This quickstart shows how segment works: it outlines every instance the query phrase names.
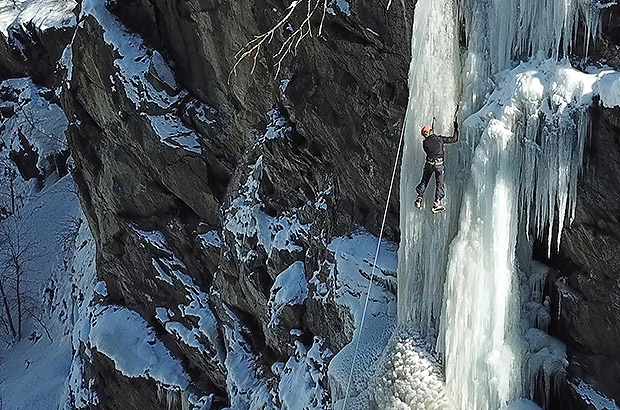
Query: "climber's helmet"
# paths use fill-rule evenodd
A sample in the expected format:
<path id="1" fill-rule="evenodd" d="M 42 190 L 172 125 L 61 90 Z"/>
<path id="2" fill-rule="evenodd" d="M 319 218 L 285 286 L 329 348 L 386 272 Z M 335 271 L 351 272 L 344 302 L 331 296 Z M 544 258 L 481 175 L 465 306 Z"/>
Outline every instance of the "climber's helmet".
<path id="1" fill-rule="evenodd" d="M 432 135 L 433 130 L 431 126 L 427 125 L 426 125 L 422 128 L 421 132 L 422 136 L 426 138 L 427 137 L 431 135 Z"/>

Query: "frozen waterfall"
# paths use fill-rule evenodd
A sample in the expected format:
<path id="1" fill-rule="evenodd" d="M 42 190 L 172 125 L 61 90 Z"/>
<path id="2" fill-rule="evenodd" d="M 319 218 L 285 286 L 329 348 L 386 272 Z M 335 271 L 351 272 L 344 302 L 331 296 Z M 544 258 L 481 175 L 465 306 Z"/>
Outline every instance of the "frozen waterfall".
<path id="1" fill-rule="evenodd" d="M 529 293 L 532 269 L 531 251 L 533 237 L 547 240 L 549 251 L 558 246 L 563 223 L 574 214 L 577 179 L 589 130 L 589 109 L 597 73 L 584 73 L 572 67 L 566 58 L 575 44 L 578 24 L 585 26 L 585 48 L 597 36 L 600 20 L 592 0 L 417 0 L 412 37 L 412 59 L 409 78 L 410 96 L 405 122 L 405 144 L 401 175 L 401 242 L 398 273 L 398 317 L 400 326 L 414 328 L 429 342 L 442 362 L 445 377 L 445 390 L 454 407 L 461 410 L 495 410 L 533 394 L 526 333 L 534 324 L 524 312 L 527 303 L 542 304 L 540 292 Z M 424 160 L 419 129 L 436 117 L 435 129 L 439 134 L 450 135 L 457 105 L 462 134 L 460 144 L 447 147 L 446 161 L 447 209 L 443 215 L 432 215 L 429 209 L 435 184 L 428 188 L 423 211 L 414 208 L 415 188 L 420 179 Z M 418 409 L 412 402 L 408 408 Z"/>

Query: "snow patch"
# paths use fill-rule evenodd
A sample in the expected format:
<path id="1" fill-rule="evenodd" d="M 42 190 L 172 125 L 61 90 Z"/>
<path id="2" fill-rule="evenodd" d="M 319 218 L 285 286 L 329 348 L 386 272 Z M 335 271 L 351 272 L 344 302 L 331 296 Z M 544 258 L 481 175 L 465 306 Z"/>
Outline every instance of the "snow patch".
<path id="1" fill-rule="evenodd" d="M 378 37 L 380 37 L 380 35 L 375 31 L 371 28 L 370 27 L 366 27 L 365 30 L 369 32 L 375 36 Z"/>
<path id="2" fill-rule="evenodd" d="M 597 8 L 602 10 L 603 9 L 609 8 L 615 6 L 619 4 L 617 1 L 613 0 L 598 0 L 595 4 L 595 5 Z"/>
<path id="3" fill-rule="evenodd" d="M 105 297 L 108 295 L 107 286 L 105 282 L 106 281 L 98 281 L 94 288 L 94 292 L 99 295 L 103 297 Z"/>
<path id="4" fill-rule="evenodd" d="M 271 317 L 269 326 L 275 326 L 279 324 L 279 316 L 285 306 L 300 305 L 305 301 L 308 295 L 308 285 L 305 273 L 304 263 L 300 261 L 296 261 L 278 275 L 275 280 L 271 288 L 268 304 Z"/>
<path id="5" fill-rule="evenodd" d="M 620 409 L 614 400 L 607 397 L 603 394 L 599 392 L 589 385 L 582 380 L 578 378 L 575 383 L 569 382 L 571 386 L 580 396 L 586 403 L 593 406 L 598 410 L 620 410 Z"/>
<path id="6" fill-rule="evenodd" d="M 187 269 L 185 265 L 167 245 L 164 235 L 158 231 L 144 231 L 134 226 L 133 230 L 147 243 L 159 251 L 163 256 L 153 259 L 152 264 L 157 275 L 156 277 L 172 286 L 179 285 L 183 287 L 188 303 L 178 305 L 179 310 L 183 318 L 191 316 L 198 319 L 198 327 L 190 327 L 180 322 L 171 320 L 171 311 L 165 311 L 160 308 L 156 309 L 156 316 L 170 334 L 189 346 L 198 349 L 205 354 L 218 366 L 223 366 L 225 355 L 224 347 L 219 332 L 217 319 L 210 306 L 210 297 L 208 293 L 202 291 L 199 286 L 195 284 L 191 277 L 184 273 Z M 208 345 L 203 344 L 202 339 L 209 341 Z"/>
<path id="7" fill-rule="evenodd" d="M 200 235 L 198 235 L 204 247 L 211 247 L 220 248 L 222 244 L 219 234 L 216 230 L 213 230 Z"/>
<path id="8" fill-rule="evenodd" d="M 164 115 L 157 115 L 149 116 L 149 119 L 153 128 L 160 137 L 160 140 L 167 145 L 173 148 L 180 148 L 200 155 L 202 151 L 200 144 L 198 135 L 195 132 L 184 125 L 179 117 L 171 113 L 168 113 Z"/>
<path id="9" fill-rule="evenodd" d="M 75 26 L 76 22 L 76 17 L 73 11 L 77 6 L 76 0 L 5 0 L 0 3 L 0 31 L 6 38 L 8 35 L 8 28 L 14 24 L 23 26 L 28 23 L 33 23 L 39 30 L 44 31 L 51 29 L 60 29 Z"/>
<path id="10" fill-rule="evenodd" d="M 265 141 L 284 138 L 291 132 L 292 128 L 284 117 L 279 110 L 274 108 L 267 112 L 268 122 L 265 133 L 262 138 L 263 143 Z"/>
<path id="11" fill-rule="evenodd" d="M 167 386 L 175 386 L 183 390 L 189 385 L 189 379 L 181 365 L 156 336 L 154 330 L 149 327 L 147 322 L 137 313 L 126 308 L 118 306 L 98 306 L 95 310 L 88 339 L 91 348 L 108 357 L 115 363 L 116 369 L 124 375 L 131 378 L 140 377 L 151 378 Z"/>
<path id="12" fill-rule="evenodd" d="M 351 16 L 351 8 L 349 2 L 346 0 L 330 0 L 327 5 L 326 12 L 332 15 L 336 15 L 337 10 L 338 11 L 349 17 Z"/>
<path id="13" fill-rule="evenodd" d="M 602 105 L 608 108 L 620 107 L 620 72 L 611 70 L 606 70 L 598 74 L 598 80 L 594 86 L 594 92 L 601 97 L 600 98 Z"/>
<path id="14" fill-rule="evenodd" d="M 248 237 L 257 237 L 259 245 L 264 248 L 269 259 L 275 250 L 286 250 L 292 253 L 301 251 L 302 247 L 295 243 L 296 238 L 305 238 L 309 230 L 309 224 L 301 224 L 296 217 L 284 215 L 277 217 L 271 217 L 264 212 L 264 206 L 261 201 L 259 193 L 259 182 L 262 177 L 263 168 L 261 155 L 255 163 L 249 167 L 250 171 L 247 180 L 241 189 L 240 196 L 234 199 L 229 208 L 225 210 L 223 230 L 232 234 L 235 239 L 234 244 L 235 251 L 238 259 L 244 261 L 251 257 L 250 253 L 244 254 L 244 245 Z"/>
<path id="15" fill-rule="evenodd" d="M 289 83 L 290 83 L 290 79 L 284 79 L 280 81 L 280 86 L 279 88 L 282 93 L 285 93 Z"/>
<path id="16" fill-rule="evenodd" d="M 227 313 L 233 323 L 224 326 L 227 355 L 225 359 L 227 391 L 230 396 L 230 406 L 227 410 L 275 410 L 279 408 L 269 388 L 270 377 L 258 374 L 259 370 L 255 358 L 242 334 L 243 329 L 238 318 L 230 310 L 226 308 Z"/>
<path id="17" fill-rule="evenodd" d="M 274 364 L 273 371 L 281 377 L 278 387 L 278 396 L 283 409 L 290 410 L 302 409 L 307 410 L 322 410 L 328 408 L 330 404 L 328 395 L 323 387 L 327 380 L 327 367 L 326 363 L 333 354 L 324 347 L 322 339 L 315 336 L 312 345 L 309 350 L 299 341 L 295 341 L 295 353 L 283 367 L 281 363 Z"/>
<path id="18" fill-rule="evenodd" d="M 352 341 L 333 357 L 328 368 L 330 388 L 335 408 L 342 407 L 351 367 L 353 364 L 353 376 L 347 405 L 351 408 L 365 408 L 370 400 L 371 388 L 377 368 L 377 363 L 395 328 L 396 300 L 392 292 L 395 288 L 397 263 L 397 245 L 387 240 L 382 241 L 368 304 L 368 309 L 363 326 L 361 322 L 369 281 L 371 276 L 378 239 L 361 229 L 349 237 L 334 237 L 328 245 L 328 249 L 333 255 L 333 261 L 324 261 L 309 282 L 315 290 L 311 297 L 324 301 L 333 299 L 336 304 L 349 310 L 353 316 L 354 328 L 346 330 L 353 333 Z M 354 357 L 355 350 L 358 340 L 360 349 Z M 326 273 L 328 278 L 319 278 Z"/>
<path id="19" fill-rule="evenodd" d="M 0 84 L 0 94 L 2 94 L 0 122 L 0 147 L 5 146 L 0 151 L 0 161 L 12 169 L 16 176 L 13 184 L 15 203 L 11 202 L 11 195 L 0 195 L 0 206 L 10 210 L 14 207 L 21 207 L 34 195 L 41 189 L 37 184 L 37 178 L 29 174 L 21 176 L 19 170 L 9 156 L 10 151 L 19 152 L 28 152 L 27 147 L 39 155 L 36 162 L 37 172 L 44 178 L 52 174 L 57 167 L 56 158 L 60 152 L 68 149 L 65 133 L 68 123 L 63 111 L 59 106 L 47 100 L 43 95 L 49 90 L 38 88 L 29 77 L 4 80 Z M 0 181 L 2 192 L 9 192 L 9 179 L 5 175 Z"/>

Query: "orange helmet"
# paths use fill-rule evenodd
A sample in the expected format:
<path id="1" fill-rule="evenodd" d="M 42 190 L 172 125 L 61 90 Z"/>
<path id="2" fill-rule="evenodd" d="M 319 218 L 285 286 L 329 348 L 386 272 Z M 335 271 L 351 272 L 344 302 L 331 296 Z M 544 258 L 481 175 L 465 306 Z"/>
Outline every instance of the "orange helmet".
<path id="1" fill-rule="evenodd" d="M 432 130 L 432 127 L 428 125 L 426 125 L 422 128 L 421 133 L 424 137 L 429 136 Z"/>

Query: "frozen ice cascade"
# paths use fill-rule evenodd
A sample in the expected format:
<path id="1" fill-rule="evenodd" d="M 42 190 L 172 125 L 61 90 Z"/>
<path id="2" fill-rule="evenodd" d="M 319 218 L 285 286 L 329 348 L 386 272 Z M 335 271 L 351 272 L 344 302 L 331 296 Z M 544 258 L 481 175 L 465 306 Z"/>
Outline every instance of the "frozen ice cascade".
<path id="1" fill-rule="evenodd" d="M 562 371 L 566 361 L 563 345 L 533 328 L 548 324 L 548 304 L 543 303 L 541 288 L 547 272 L 532 262 L 532 239 L 539 238 L 547 242 L 549 253 L 558 248 L 561 229 L 574 215 L 577 180 L 590 127 L 589 111 L 600 72 L 585 73 L 572 67 L 567 57 L 576 44 L 587 49 L 598 35 L 600 23 L 594 0 L 418 0 L 415 8 L 409 81 L 410 97 L 404 125 L 405 144 L 401 175 L 401 241 L 398 271 L 398 321 L 401 329 L 413 329 L 423 342 L 393 342 L 388 349 L 386 369 L 377 378 L 373 402 L 377 408 L 430 409 L 421 395 L 436 397 L 432 408 L 468 410 L 537 407 L 527 399 L 534 399 L 537 374 L 545 379 L 543 384 L 551 389 L 553 371 Z M 455 111 L 461 125 L 461 142 L 447 148 L 446 165 L 447 198 L 445 214 L 434 216 L 429 212 L 434 186 L 427 192 L 423 212 L 412 207 L 424 160 L 419 130 L 434 118 L 438 134 L 451 135 Z M 439 360 L 446 382 L 417 388 L 416 381 L 437 377 L 432 359 L 422 353 L 426 345 Z M 413 361 L 419 370 L 399 368 Z M 407 378 L 411 382 L 400 385 L 393 376 Z M 585 35 L 577 41 L 577 26 L 583 27 Z"/>

